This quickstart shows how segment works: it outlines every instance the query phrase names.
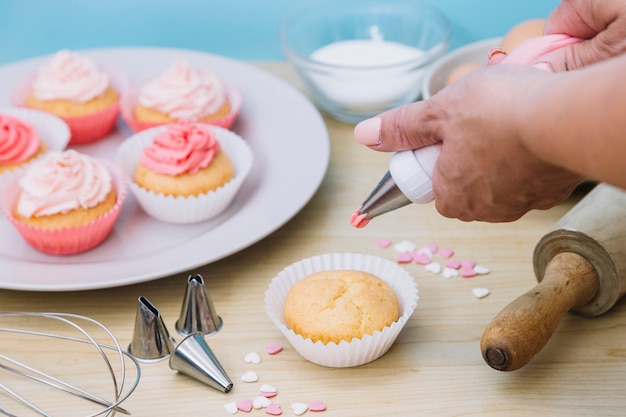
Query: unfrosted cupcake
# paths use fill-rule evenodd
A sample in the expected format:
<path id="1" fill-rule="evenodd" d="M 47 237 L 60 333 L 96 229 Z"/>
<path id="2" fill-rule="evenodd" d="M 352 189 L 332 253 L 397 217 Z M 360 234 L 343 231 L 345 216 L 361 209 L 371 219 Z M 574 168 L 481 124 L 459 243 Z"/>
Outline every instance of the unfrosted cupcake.
<path id="1" fill-rule="evenodd" d="M 311 362 L 328 367 L 348 367 L 361 365 L 373 361 L 387 352 L 412 314 L 417 304 L 418 296 L 415 282 L 405 269 L 393 262 L 374 256 L 350 253 L 333 253 L 308 258 L 286 267 L 272 280 L 265 294 L 265 306 L 267 314 L 300 355 Z M 308 293 L 308 301 L 294 302 L 303 290 Z M 320 323 L 307 322 L 306 313 L 316 316 Z M 325 311 L 316 305 L 316 301 L 327 304 L 332 311 Z M 378 313 L 384 316 L 381 322 L 380 317 L 372 319 L 370 315 Z M 375 288 L 384 288 L 384 295 L 376 294 Z M 320 279 L 328 285 L 316 285 L 312 282 Z M 395 293 L 395 298 L 388 293 L 388 287 Z M 301 287 L 297 284 L 304 280 L 309 281 Z M 338 300 L 332 297 L 342 294 Z M 368 312 L 358 310 L 360 306 Z M 347 313 L 355 317 L 344 317 Z M 382 280 L 384 285 L 376 281 Z"/>
<path id="2" fill-rule="evenodd" d="M 9 173 L 13 173 L 25 167 L 30 163 L 43 155 L 48 151 L 57 151 L 65 149 L 70 137 L 69 127 L 60 119 L 44 112 L 28 109 L 9 108 L 0 110 L 0 183 L 5 180 Z"/>
<path id="3" fill-rule="evenodd" d="M 238 89 L 226 83 L 214 73 L 203 69 L 191 67 L 186 61 L 180 61 L 158 76 L 139 85 L 125 97 L 122 106 L 122 112 L 124 119 L 135 132 L 164 124 L 181 121 L 194 122 L 202 122 L 226 128 L 230 128 L 238 114 L 241 106 L 241 95 Z"/>
<path id="4" fill-rule="evenodd" d="M 62 50 L 53 55 L 37 72 L 24 79 L 13 94 L 16 105 L 42 110 L 60 117 L 69 125 L 71 132 L 71 144 L 87 143 L 104 137 L 114 129 L 119 114 L 120 90 L 124 89 L 125 79 L 119 72 L 97 65 L 95 61 L 84 55 L 66 50 Z"/>
<path id="5" fill-rule="evenodd" d="M 69 255 L 86 251 L 100 244 L 110 233 L 122 207 L 126 194 L 126 188 L 120 172 L 115 166 L 72 150 L 60 152 L 52 152 L 30 165 L 23 174 L 12 177 L 2 189 L 2 198 L 0 205 L 4 214 L 27 242 L 41 252 L 56 255 Z"/>
<path id="6" fill-rule="evenodd" d="M 252 166 L 253 157 L 250 149 L 243 139 L 231 131 L 203 123 L 179 122 L 145 130 L 130 137 L 118 149 L 116 160 L 128 179 L 130 187 L 142 208 L 151 216 L 160 220 L 173 223 L 193 223 L 209 219 L 221 213 L 232 201 Z"/>

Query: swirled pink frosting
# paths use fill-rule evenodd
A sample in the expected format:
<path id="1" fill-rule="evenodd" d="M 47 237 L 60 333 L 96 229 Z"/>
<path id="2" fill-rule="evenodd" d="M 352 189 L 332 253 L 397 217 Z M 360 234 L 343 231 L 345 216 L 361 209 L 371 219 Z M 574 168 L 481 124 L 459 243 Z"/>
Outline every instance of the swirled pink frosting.
<path id="1" fill-rule="evenodd" d="M 184 122 L 179 122 L 168 125 L 167 129 L 154 137 L 152 144 L 144 150 L 141 159 L 141 163 L 153 171 L 160 174 L 174 176 L 185 173 L 194 174 L 203 168 L 207 167 L 220 149 L 220 144 L 216 139 L 214 131 L 208 126 L 200 123 Z"/>
<path id="2" fill-rule="evenodd" d="M 86 155 L 79 153 L 74 150 L 68 150 L 61 152 L 52 152 L 46 157 L 34 163 L 19 181 L 22 190 L 17 207 L 17 212 L 24 217 L 42 216 L 63 213 L 79 208 L 91 208 L 103 201 L 111 190 L 112 185 L 111 176 L 106 167 L 96 160 Z"/>
<path id="3" fill-rule="evenodd" d="M 94 61 L 87 57 L 65 50 L 61 50 L 54 55 L 38 72 L 33 84 L 32 90 L 35 98 L 44 101 L 62 99 L 83 103 L 103 94 L 109 85 L 110 81 L 108 75 L 97 67 Z"/>
<path id="4" fill-rule="evenodd" d="M 0 164 L 12 164 L 24 162 L 34 155 L 38 150 L 41 144 L 40 139 L 34 128 L 19 119 L 9 116 L 0 114 Z"/>
<path id="5" fill-rule="evenodd" d="M 216 113 L 225 103 L 225 95 L 223 86 L 220 80 L 215 74 L 197 69 L 191 68 L 187 62 L 182 61 L 177 63 L 164 73 L 142 87 L 139 93 L 138 101 L 142 106 L 153 109 L 168 115 L 172 119 L 184 121 L 197 121 L 208 115 Z"/>

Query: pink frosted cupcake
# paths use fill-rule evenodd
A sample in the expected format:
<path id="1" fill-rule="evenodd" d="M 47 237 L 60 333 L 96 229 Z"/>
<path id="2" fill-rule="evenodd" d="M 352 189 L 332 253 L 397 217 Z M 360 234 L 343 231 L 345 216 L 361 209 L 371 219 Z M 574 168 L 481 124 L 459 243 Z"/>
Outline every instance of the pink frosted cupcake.
<path id="1" fill-rule="evenodd" d="M 349 367 L 361 365 L 373 361 L 387 352 L 394 342 L 416 307 L 418 299 L 418 291 L 415 282 L 405 269 L 393 262 L 379 257 L 362 254 L 346 253 L 331 253 L 304 259 L 285 268 L 272 280 L 265 294 L 265 308 L 268 315 L 299 354 L 310 362 L 329 367 Z M 398 318 L 389 325 L 370 333 L 363 333 L 360 337 L 354 336 L 349 340 L 343 338 L 338 342 L 309 337 L 304 337 L 289 326 L 286 316 L 288 313 L 292 322 L 293 311 L 286 311 L 286 302 L 291 289 L 303 279 L 312 277 L 320 272 L 327 272 L 332 275 L 341 270 L 349 275 L 352 271 L 360 271 L 378 278 L 390 286 L 397 298 Z M 358 321 L 339 316 L 333 318 L 334 312 L 322 309 L 326 323 L 315 323 L 315 328 L 330 334 L 353 334 L 354 328 L 347 332 L 338 327 L 354 324 Z M 313 305 L 330 306 L 326 309 L 341 311 L 341 302 L 338 298 L 325 304 L 324 298 L 337 296 L 334 285 L 329 285 L 321 290 L 319 294 L 308 294 L 308 300 L 302 303 L 302 308 L 307 309 Z M 342 298 L 343 302 L 352 303 L 356 306 L 374 305 L 362 298 L 366 296 L 365 292 L 344 287 L 345 294 L 349 299 Z M 368 312 L 354 308 L 357 317 L 360 313 L 364 319 Z M 392 308 L 392 305 L 380 305 L 380 309 Z"/>
<path id="2" fill-rule="evenodd" d="M 42 252 L 55 255 L 72 255 L 89 250 L 100 244 L 110 233 L 119 214 L 126 195 L 126 189 L 122 175 L 115 166 L 72 150 L 60 152 L 52 152 L 30 165 L 24 173 L 10 178 L 2 189 L 0 204 L 3 213 L 27 242 L 36 249 Z"/>
<path id="3" fill-rule="evenodd" d="M 122 116 L 129 126 L 136 132 L 168 123 L 183 121 L 207 123 L 228 129 L 232 126 L 240 110 L 242 100 L 240 91 L 211 72 L 191 67 L 186 61 L 180 61 L 160 75 L 137 86 L 127 95 L 123 98 L 122 107 Z"/>
<path id="4" fill-rule="evenodd" d="M 116 155 L 116 161 L 126 175 L 130 188 L 141 206 L 149 215 L 159 220 L 171 223 L 195 223 L 213 218 L 226 209 L 235 196 L 252 167 L 253 157 L 251 149 L 243 139 L 229 130 L 203 123 L 179 122 L 144 130 L 128 138 L 120 147 Z"/>
<path id="5" fill-rule="evenodd" d="M 0 110 L 0 184 L 11 174 L 23 169 L 29 164 L 49 151 L 59 151 L 65 149 L 70 137 L 69 127 L 60 119 L 47 113 L 30 109 L 9 108 Z"/>
<path id="6" fill-rule="evenodd" d="M 71 131 L 71 144 L 79 144 L 91 142 L 103 138 L 114 129 L 120 111 L 119 104 L 122 91 L 127 83 L 123 75 L 117 71 L 99 66 L 88 56 L 63 50 L 54 55 L 35 73 L 25 78 L 17 87 L 12 97 L 16 105 L 41 110 L 55 115 L 63 119 L 68 125 Z"/>

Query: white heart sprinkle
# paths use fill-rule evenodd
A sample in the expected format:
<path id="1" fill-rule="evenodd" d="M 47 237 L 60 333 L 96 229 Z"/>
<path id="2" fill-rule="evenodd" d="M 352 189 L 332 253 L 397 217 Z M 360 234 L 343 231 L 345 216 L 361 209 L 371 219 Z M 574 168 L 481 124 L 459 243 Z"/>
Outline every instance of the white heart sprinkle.
<path id="1" fill-rule="evenodd" d="M 480 265 L 475 265 L 474 268 L 474 270 L 477 274 L 482 275 L 488 274 L 490 271 L 490 269 L 484 266 Z"/>
<path id="2" fill-rule="evenodd" d="M 229 402 L 224 405 L 224 408 L 228 413 L 233 414 L 237 414 L 238 410 L 236 402 Z"/>
<path id="3" fill-rule="evenodd" d="M 491 293 L 490 292 L 487 288 L 475 287 L 477 288 L 473 288 L 472 291 L 473 295 L 478 298 L 483 298 L 489 295 Z"/>
<path id="4" fill-rule="evenodd" d="M 299 416 L 305 413 L 308 409 L 308 404 L 304 403 L 294 403 L 290 405 L 293 411 L 296 416 Z"/>
<path id="5" fill-rule="evenodd" d="M 247 363 L 258 364 L 261 362 L 261 359 L 258 353 L 256 352 L 251 352 L 247 354 L 246 354 L 244 358 L 244 361 Z"/>
<path id="6" fill-rule="evenodd" d="M 417 251 L 418 255 L 419 253 L 423 253 L 425 254 L 430 258 L 434 257 L 433 256 L 433 252 L 427 247 L 425 247 L 418 250 Z"/>
<path id="7" fill-rule="evenodd" d="M 443 278 L 449 279 L 455 277 L 459 275 L 459 271 L 457 269 L 446 267 L 443 271 Z"/>
<path id="8" fill-rule="evenodd" d="M 416 249 L 416 245 L 414 243 L 407 240 L 404 240 L 393 246 L 399 252 L 407 253 L 410 252 L 414 251 Z"/>
<path id="9" fill-rule="evenodd" d="M 273 386 L 269 384 L 263 384 L 260 389 L 261 392 L 272 393 L 273 393 L 277 392 L 276 388 Z"/>
<path id="10" fill-rule="evenodd" d="M 264 408 L 270 405 L 272 401 L 268 398 L 263 396 L 257 396 L 253 401 L 253 406 L 255 409 L 259 409 Z"/>
<path id="11" fill-rule="evenodd" d="M 427 272 L 430 272 L 435 274 L 439 274 L 441 271 L 441 264 L 437 262 L 431 262 L 424 267 Z"/>
<path id="12" fill-rule="evenodd" d="M 258 376 L 256 372 L 252 371 L 248 371 L 241 376 L 241 380 L 244 382 L 245 382 L 249 383 L 258 381 Z"/>

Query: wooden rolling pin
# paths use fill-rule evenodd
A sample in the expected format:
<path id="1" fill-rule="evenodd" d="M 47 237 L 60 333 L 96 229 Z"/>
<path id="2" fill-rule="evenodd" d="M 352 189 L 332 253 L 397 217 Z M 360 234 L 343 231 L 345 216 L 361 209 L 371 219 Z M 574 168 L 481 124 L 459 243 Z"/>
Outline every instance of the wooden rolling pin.
<path id="1" fill-rule="evenodd" d="M 533 256 L 534 272 L 539 283 L 536 287 L 519 297 L 501 311 L 486 328 L 481 340 L 481 349 L 484 360 L 494 369 L 504 371 L 517 370 L 531 361 L 546 344 L 567 312 L 571 311 L 584 316 L 598 316 L 608 311 L 626 292 L 626 191 L 601 183 L 571 209 L 536 245 Z"/>

